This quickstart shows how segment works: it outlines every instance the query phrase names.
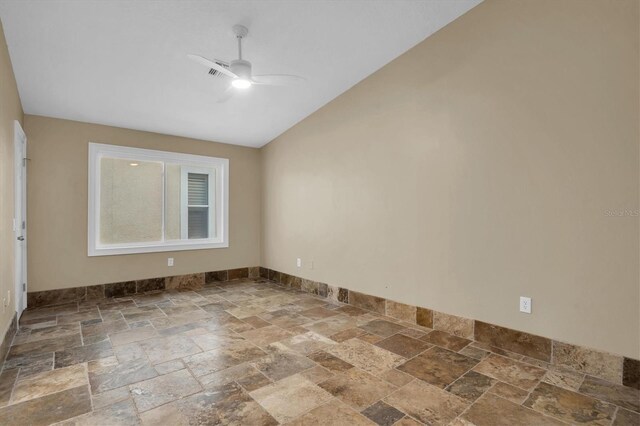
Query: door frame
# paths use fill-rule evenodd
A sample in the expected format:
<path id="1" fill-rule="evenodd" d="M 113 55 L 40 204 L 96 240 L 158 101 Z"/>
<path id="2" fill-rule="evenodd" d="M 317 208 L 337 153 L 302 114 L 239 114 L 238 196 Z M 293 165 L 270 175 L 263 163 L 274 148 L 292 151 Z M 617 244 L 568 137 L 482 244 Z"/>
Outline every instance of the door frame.
<path id="1" fill-rule="evenodd" d="M 14 256 L 15 260 L 14 277 L 14 289 L 15 307 L 18 320 L 27 305 L 27 229 L 26 225 L 27 211 L 27 138 L 19 122 L 15 120 L 14 125 L 14 214 L 13 227 L 15 239 L 14 242 Z"/>

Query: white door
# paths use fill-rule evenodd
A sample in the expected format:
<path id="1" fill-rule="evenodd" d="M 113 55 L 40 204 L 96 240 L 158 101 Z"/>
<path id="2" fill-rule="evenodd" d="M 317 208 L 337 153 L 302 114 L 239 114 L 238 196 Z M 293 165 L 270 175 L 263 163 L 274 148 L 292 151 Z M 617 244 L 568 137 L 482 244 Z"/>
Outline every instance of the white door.
<path id="1" fill-rule="evenodd" d="M 27 305 L 27 257 L 26 196 L 26 191 L 27 141 L 26 136 L 18 121 L 15 121 L 14 130 L 14 152 L 15 164 L 14 168 L 15 198 L 14 232 L 15 236 L 15 303 L 18 320 Z"/>

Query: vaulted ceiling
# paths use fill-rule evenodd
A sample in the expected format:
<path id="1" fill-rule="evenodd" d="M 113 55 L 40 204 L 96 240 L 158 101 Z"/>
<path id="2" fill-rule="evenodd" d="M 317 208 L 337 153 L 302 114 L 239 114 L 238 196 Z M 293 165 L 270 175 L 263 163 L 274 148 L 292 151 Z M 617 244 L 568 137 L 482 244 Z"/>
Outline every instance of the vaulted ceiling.
<path id="1" fill-rule="evenodd" d="M 256 147 L 262 146 L 416 44 L 478 4 L 480 0 L 348 0 L 338 1 L 270 0 L 247 1 L 105 0 L 0 0 L 0 12 L 24 110 L 28 113 Z M 306 78 L 305 84 L 288 87 L 254 86 L 223 103 L 217 103 L 229 80 L 208 75 L 208 69 L 187 59 L 189 53 L 226 60 L 236 59 L 238 46 L 230 27 L 239 23 L 250 28 L 243 47 L 244 58 L 252 62 L 254 74 L 296 74 Z"/>

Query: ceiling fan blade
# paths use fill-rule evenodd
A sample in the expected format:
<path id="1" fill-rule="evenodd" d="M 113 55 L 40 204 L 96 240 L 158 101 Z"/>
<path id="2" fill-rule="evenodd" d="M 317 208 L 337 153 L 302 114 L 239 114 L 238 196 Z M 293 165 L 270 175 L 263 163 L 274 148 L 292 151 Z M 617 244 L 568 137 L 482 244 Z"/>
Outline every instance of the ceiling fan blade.
<path id="1" fill-rule="evenodd" d="M 303 83 L 306 79 L 302 77 L 294 75 L 274 74 L 272 75 L 254 75 L 252 78 L 252 82 L 256 84 L 263 85 L 270 85 L 281 86 L 294 85 Z"/>
<path id="2" fill-rule="evenodd" d="M 189 53 L 188 58 L 205 66 L 211 69 L 215 69 L 215 70 L 228 76 L 233 78 L 237 78 L 237 75 L 232 72 L 224 66 L 220 65 L 220 63 L 226 64 L 225 62 L 217 60 L 213 61 L 198 55 L 190 54 Z"/>
<path id="3" fill-rule="evenodd" d="M 224 103 L 233 97 L 233 96 L 236 92 L 233 87 L 230 84 L 225 91 L 223 93 L 216 101 L 216 103 Z"/>

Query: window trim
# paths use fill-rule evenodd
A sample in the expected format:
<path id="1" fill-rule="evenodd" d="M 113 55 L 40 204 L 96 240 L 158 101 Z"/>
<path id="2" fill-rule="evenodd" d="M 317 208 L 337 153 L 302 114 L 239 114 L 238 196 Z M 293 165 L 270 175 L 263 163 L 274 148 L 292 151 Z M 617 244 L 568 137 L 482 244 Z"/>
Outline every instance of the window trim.
<path id="1" fill-rule="evenodd" d="M 189 250 L 219 248 L 229 248 L 229 159 L 222 158 L 122 146 L 89 142 L 88 165 L 88 256 L 99 256 Z M 187 168 L 198 168 L 215 169 L 214 187 L 208 190 L 213 191 L 215 195 L 214 209 L 210 209 L 210 215 L 215 214 L 217 235 L 213 238 L 205 239 L 179 240 L 164 240 L 166 184 L 163 172 L 163 208 L 162 215 L 163 221 L 162 238 L 161 242 L 130 243 L 98 245 L 100 218 L 100 158 L 106 155 L 111 158 L 119 158 L 132 159 L 143 161 L 161 161 L 165 163 L 178 164 Z"/>

